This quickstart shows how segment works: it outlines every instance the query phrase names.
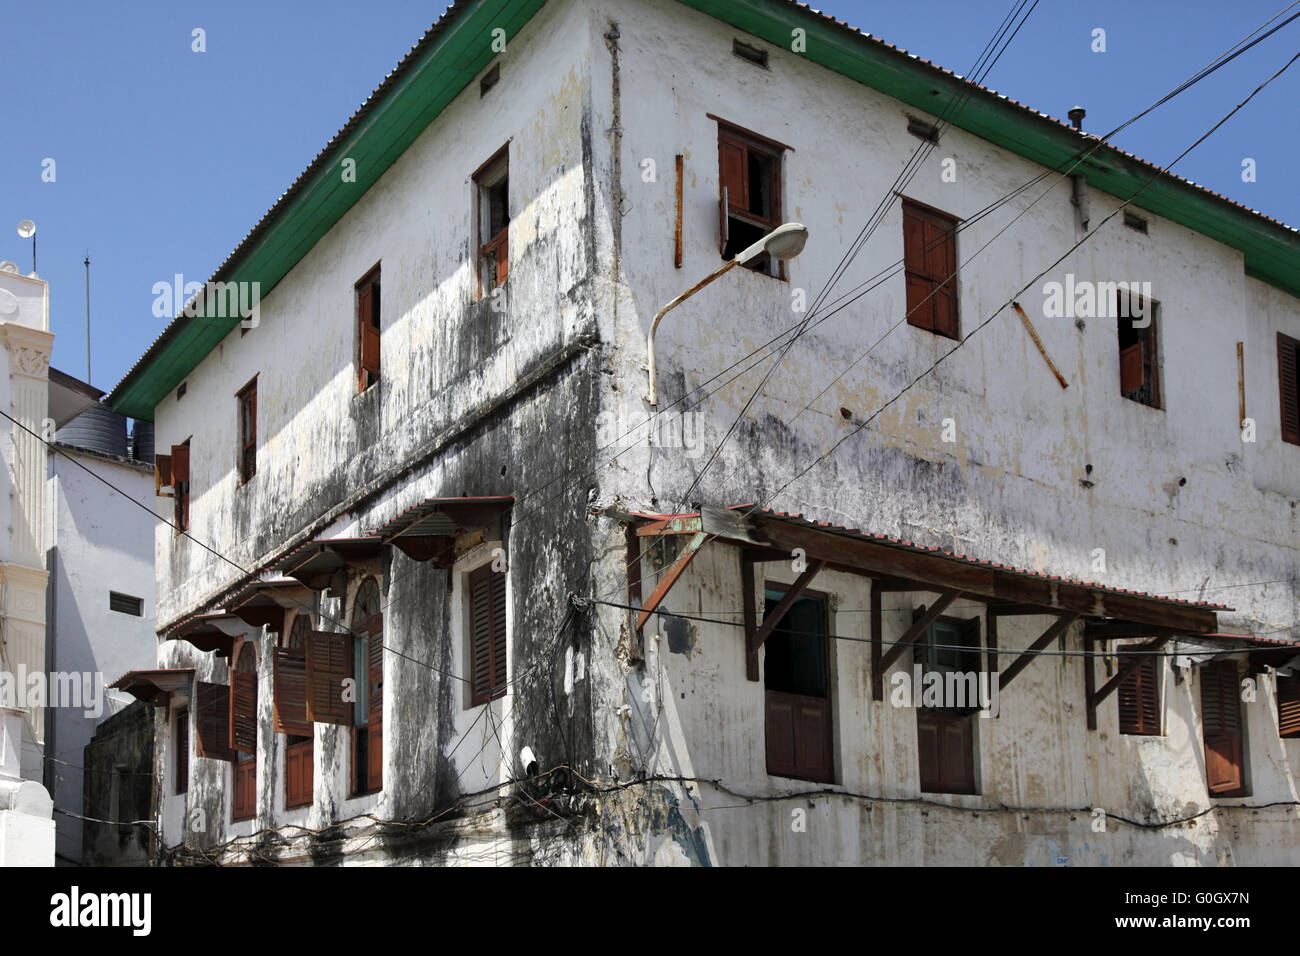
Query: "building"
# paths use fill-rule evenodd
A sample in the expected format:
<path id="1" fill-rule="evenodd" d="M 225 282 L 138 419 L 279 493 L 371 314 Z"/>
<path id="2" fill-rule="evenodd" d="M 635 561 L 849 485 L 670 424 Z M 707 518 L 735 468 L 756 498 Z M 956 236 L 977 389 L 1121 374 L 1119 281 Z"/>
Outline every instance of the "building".
<path id="1" fill-rule="evenodd" d="M 1166 174 L 1120 211 L 1156 167 L 789 1 L 477 0 L 450 8 L 218 270 L 198 316 L 176 319 L 109 396 L 117 412 L 156 423 L 160 526 L 156 529 L 159 665 L 118 685 L 155 705 L 161 862 L 1135 865 L 1296 862 L 1297 651 L 1299 237 L 1293 229 Z M 648 335 L 662 306 L 787 220 L 808 225 L 807 248 L 787 263 L 760 254 L 671 311 L 657 329 L 655 382 L 647 381 Z M 940 149 L 885 214 L 829 301 L 765 378 L 863 225 L 920 143 Z M 995 702 L 923 697 L 936 673 L 943 688 L 984 687 Z M 1015 296 L 1035 334 L 1003 303 Z"/>
<path id="2" fill-rule="evenodd" d="M 133 697 L 105 686 L 121 674 L 155 665 L 153 531 L 151 519 L 140 503 L 151 504 L 154 494 L 152 454 L 148 423 L 137 423 L 129 442 L 126 419 L 96 401 L 102 393 L 52 368 L 50 381 L 94 396 L 93 402 L 71 420 L 59 421 L 48 456 L 51 502 L 47 622 L 50 635 L 48 673 L 79 675 L 82 692 L 81 706 L 48 706 L 45 783 L 54 799 L 58 837 L 56 851 L 59 863 L 82 863 L 83 820 L 151 819 L 149 801 L 140 815 L 121 796 L 135 791 L 115 785 L 125 776 L 142 785 L 147 799 L 152 776 L 151 739 L 148 757 L 140 764 L 119 761 L 94 769 L 85 750 L 99 726 L 133 702 Z M 133 841 L 148 834 L 131 833 Z M 111 862 L 100 852 L 99 863 Z"/>

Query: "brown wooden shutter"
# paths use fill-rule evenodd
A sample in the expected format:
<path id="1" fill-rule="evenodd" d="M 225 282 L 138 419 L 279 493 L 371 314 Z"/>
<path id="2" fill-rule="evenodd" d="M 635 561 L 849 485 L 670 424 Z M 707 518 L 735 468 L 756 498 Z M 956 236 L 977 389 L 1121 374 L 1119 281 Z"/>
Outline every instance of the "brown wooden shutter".
<path id="1" fill-rule="evenodd" d="M 906 303 L 908 324 L 931 331 L 934 325 L 932 300 L 927 301 L 932 286 L 926 275 L 926 258 L 925 251 L 926 223 L 917 210 L 908 204 L 903 205 L 904 241 L 904 258 L 906 281 Z"/>
<path id="2" fill-rule="evenodd" d="M 330 632 L 312 631 L 307 637 L 306 671 L 307 679 L 307 718 L 314 722 L 350 726 L 353 722 L 353 703 L 344 699 L 344 681 L 352 677 L 352 641 L 350 635 Z"/>
<path id="3" fill-rule="evenodd" d="M 941 742 L 941 723 L 938 717 L 918 710 L 917 721 L 920 789 L 924 792 L 942 792 L 943 787 L 940 760 Z"/>
<path id="4" fill-rule="evenodd" d="M 380 365 L 380 331 L 368 321 L 363 321 L 361 327 L 361 363 L 364 370 L 378 376 Z"/>
<path id="5" fill-rule="evenodd" d="M 719 141 L 720 183 L 719 216 L 720 226 L 719 238 L 720 249 L 724 255 L 728 241 L 729 226 L 728 219 L 733 210 L 749 210 L 748 167 L 746 149 L 744 145 L 726 138 L 720 132 Z"/>
<path id="6" fill-rule="evenodd" d="M 172 467 L 172 456 L 158 453 L 155 457 L 155 496 L 171 496 L 163 493 L 162 488 L 169 488 L 173 486 Z"/>
<path id="7" fill-rule="evenodd" d="M 1279 736 L 1285 738 L 1300 737 L 1300 676 L 1277 676 L 1277 704 L 1279 728 Z"/>
<path id="8" fill-rule="evenodd" d="M 235 752 L 229 745 L 230 730 L 229 726 L 230 704 L 229 689 L 227 685 L 198 681 L 195 686 L 195 701 L 194 708 L 197 731 L 195 742 L 197 756 L 228 761 L 235 761 Z"/>
<path id="9" fill-rule="evenodd" d="M 275 648 L 273 658 L 274 728 L 276 732 L 296 736 L 309 737 L 313 736 L 313 726 L 307 717 L 307 669 L 305 651 L 292 648 Z"/>
<path id="10" fill-rule="evenodd" d="M 171 448 L 171 474 L 173 487 L 190 480 L 190 445 L 178 445 Z"/>
<path id="11" fill-rule="evenodd" d="M 372 723 L 382 720 L 383 708 L 383 662 L 384 652 L 382 622 L 382 615 L 376 615 L 371 621 L 371 627 L 367 644 L 368 652 L 368 718 Z"/>
<path id="12" fill-rule="evenodd" d="M 1142 342 L 1138 342 L 1120 351 L 1121 394 L 1127 395 L 1140 388 L 1144 383 L 1143 348 Z"/>
<path id="13" fill-rule="evenodd" d="M 936 333 L 952 338 L 958 336 L 955 237 L 953 231 L 940 223 L 932 220 L 927 226 L 927 269 L 935 289 L 932 301 L 933 329 Z"/>
<path id="14" fill-rule="evenodd" d="M 1207 785 L 1211 795 L 1220 796 L 1240 795 L 1243 789 L 1242 758 L 1242 741 L 1237 672 L 1235 665 L 1229 662 L 1203 666 L 1201 674 L 1201 697 Z"/>
<path id="15" fill-rule="evenodd" d="M 469 597 L 471 605 L 471 706 L 502 696 L 506 693 L 506 679 L 505 574 L 492 571 L 491 565 L 484 565 L 469 575 Z"/>
<path id="16" fill-rule="evenodd" d="M 257 741 L 257 719 L 258 685 L 256 674 L 236 671 L 231 674 L 230 695 L 229 736 L 231 746 L 236 750 L 249 754 L 255 754 Z"/>
<path id="17" fill-rule="evenodd" d="M 1300 362 L 1300 341 L 1278 332 L 1278 350 L 1281 426 L 1283 440 L 1290 443 L 1300 444 L 1300 373 L 1297 366 Z"/>
<path id="18" fill-rule="evenodd" d="M 1142 657 L 1137 666 L 1123 680 L 1117 690 L 1117 696 L 1121 734 L 1136 735 L 1160 735 L 1160 714 L 1158 688 L 1158 669 L 1155 655 L 1147 654 Z M 1131 660 L 1131 656 L 1120 655 L 1120 666 L 1124 667 Z"/>

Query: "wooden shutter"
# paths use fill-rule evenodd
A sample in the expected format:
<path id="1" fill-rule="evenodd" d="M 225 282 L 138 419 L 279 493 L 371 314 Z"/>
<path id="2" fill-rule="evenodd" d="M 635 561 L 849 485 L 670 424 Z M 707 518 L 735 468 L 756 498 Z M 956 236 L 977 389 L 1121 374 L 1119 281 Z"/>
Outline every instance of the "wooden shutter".
<path id="1" fill-rule="evenodd" d="M 943 788 L 940 761 L 941 743 L 940 739 L 941 729 L 940 719 L 935 715 L 918 710 L 917 719 L 920 790 L 924 792 L 942 792 Z"/>
<path id="2" fill-rule="evenodd" d="M 975 793 L 973 730 L 972 718 L 967 717 L 940 718 L 940 776 L 946 793 Z"/>
<path id="3" fill-rule="evenodd" d="M 313 736 L 313 726 L 307 717 L 307 669 L 305 651 L 293 648 L 275 648 L 273 658 L 274 728 L 277 733 L 306 737 Z"/>
<path id="4" fill-rule="evenodd" d="M 258 685 L 256 674 L 236 671 L 231 674 L 230 695 L 229 736 L 231 745 L 235 750 L 250 754 L 255 754 L 257 741 L 257 719 Z"/>
<path id="5" fill-rule="evenodd" d="M 931 306 L 934 332 L 952 338 L 957 338 L 957 312 L 956 279 L 950 277 L 954 276 L 956 268 L 955 240 L 952 228 L 932 217 L 926 224 L 925 234 L 926 244 L 926 270 L 934 290 Z"/>
<path id="6" fill-rule="evenodd" d="M 363 372 L 368 372 L 377 376 L 380 368 L 380 331 L 369 322 L 363 320 L 361 327 L 361 363 Z"/>
<path id="7" fill-rule="evenodd" d="M 765 720 L 766 764 L 769 775 L 794 776 L 797 765 L 795 751 L 795 726 L 792 695 L 775 691 L 765 691 Z"/>
<path id="8" fill-rule="evenodd" d="M 471 705 L 477 705 L 502 696 L 506 693 L 506 674 L 505 574 L 492 571 L 491 565 L 484 565 L 469 575 L 469 597 L 471 604 Z"/>
<path id="9" fill-rule="evenodd" d="M 175 768 L 173 793 L 178 794 L 186 792 L 188 788 L 190 739 L 189 712 L 188 708 L 181 708 L 176 715 Z"/>
<path id="10" fill-rule="evenodd" d="M 353 706 L 351 701 L 344 700 L 344 681 L 352 677 L 352 641 L 350 635 L 330 632 L 312 631 L 307 638 L 306 668 L 307 688 L 307 719 L 317 723 L 327 723 L 348 726 L 353 724 Z"/>
<path id="11" fill-rule="evenodd" d="M 1300 373 L 1297 368 L 1300 363 L 1300 341 L 1278 332 L 1278 345 L 1280 404 L 1282 438 L 1286 442 L 1300 444 Z"/>
<path id="12" fill-rule="evenodd" d="M 1300 676 L 1277 676 L 1277 705 L 1279 728 L 1279 736 L 1285 738 L 1300 737 Z"/>
<path id="13" fill-rule="evenodd" d="M 1117 696 L 1121 734 L 1136 735 L 1160 735 L 1160 718 L 1157 657 L 1148 654 L 1143 656 L 1138 664 L 1123 680 L 1117 690 Z M 1120 666 L 1124 667 L 1131 660 L 1131 656 L 1120 655 Z"/>
<path id="14" fill-rule="evenodd" d="M 1236 665 L 1227 662 L 1203 666 L 1201 674 L 1201 701 L 1207 784 L 1210 794 L 1217 796 L 1237 796 L 1243 791 L 1241 723 Z"/>
<path id="15" fill-rule="evenodd" d="M 230 704 L 229 689 L 227 685 L 198 681 L 195 686 L 196 752 L 197 756 L 234 762 L 235 754 L 229 743 L 230 730 L 229 726 Z"/>
<path id="16" fill-rule="evenodd" d="M 1120 351 L 1121 394 L 1127 395 L 1142 387 L 1144 380 L 1143 346 L 1142 342 L 1138 342 Z"/>
<path id="17" fill-rule="evenodd" d="M 172 456 L 158 453 L 155 457 L 155 496 L 170 496 L 163 493 L 162 488 L 169 488 L 173 486 L 172 467 Z"/>
<path id="18" fill-rule="evenodd" d="M 190 445 L 185 445 L 172 446 L 170 460 L 171 467 L 172 487 L 190 481 Z"/>
<path id="19" fill-rule="evenodd" d="M 312 803 L 314 783 L 314 756 L 313 741 L 307 741 L 291 744 L 286 749 L 286 794 L 285 803 L 287 809 Z"/>
<path id="20" fill-rule="evenodd" d="M 906 281 L 906 303 L 908 324 L 928 330 L 934 330 L 934 314 L 933 299 L 927 299 L 933 287 L 926 273 L 927 258 L 925 253 L 926 237 L 926 221 L 915 207 L 904 203 L 903 210 L 904 236 L 904 258 Z"/>
<path id="21" fill-rule="evenodd" d="M 372 618 L 367 645 L 368 649 L 368 718 L 372 723 L 382 720 L 383 708 L 383 662 L 384 652 L 382 622 L 382 614 Z"/>

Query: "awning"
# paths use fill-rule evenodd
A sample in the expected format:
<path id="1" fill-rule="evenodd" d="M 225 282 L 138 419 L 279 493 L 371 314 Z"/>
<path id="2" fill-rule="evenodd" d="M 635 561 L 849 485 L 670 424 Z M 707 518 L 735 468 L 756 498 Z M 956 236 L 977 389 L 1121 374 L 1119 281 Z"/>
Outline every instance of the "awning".
<path id="1" fill-rule="evenodd" d="M 110 688 L 121 690 L 142 701 L 151 701 L 157 706 L 165 706 L 173 693 L 187 692 L 194 674 L 194 668 L 180 668 L 130 671 L 106 686 Z"/>
<path id="2" fill-rule="evenodd" d="M 219 656 L 230 658 L 236 638 L 243 635 L 246 625 L 239 619 L 229 614 L 219 612 L 192 616 L 181 621 L 169 628 L 164 634 L 165 640 L 185 640 L 201 651 L 207 652 L 215 651 Z"/>
<path id="3" fill-rule="evenodd" d="M 267 626 L 278 632 L 283 628 L 286 609 L 306 605 L 308 599 L 307 588 L 299 579 L 285 576 L 252 579 L 223 602 L 223 609 L 253 627 Z"/>
<path id="4" fill-rule="evenodd" d="M 348 567 L 363 564 L 379 556 L 384 542 L 374 535 L 356 538 L 316 539 L 295 548 L 272 566 L 279 575 L 289 577 L 314 590 L 323 590 L 333 584 L 337 590 L 343 591 L 341 576 Z"/>
<path id="5" fill-rule="evenodd" d="M 489 497 L 429 498 L 409 509 L 371 533 L 371 536 L 396 546 L 414 560 L 433 561 L 438 567 L 450 567 L 455 559 L 454 541 L 457 535 L 482 530 L 490 536 L 504 538 L 500 522 L 504 514 L 513 506 L 513 496 Z"/>

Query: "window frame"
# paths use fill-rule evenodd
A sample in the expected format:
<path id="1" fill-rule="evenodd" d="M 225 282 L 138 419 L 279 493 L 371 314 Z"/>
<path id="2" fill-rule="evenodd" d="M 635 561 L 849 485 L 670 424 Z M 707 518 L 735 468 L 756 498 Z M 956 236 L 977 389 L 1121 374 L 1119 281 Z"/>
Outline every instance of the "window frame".
<path id="1" fill-rule="evenodd" d="M 188 792 L 190 738 L 189 713 L 189 704 L 176 709 L 174 717 L 174 753 L 173 784 L 172 789 L 173 795 L 181 795 Z"/>
<path id="2" fill-rule="evenodd" d="M 1161 693 L 1162 669 L 1159 665 L 1162 658 L 1157 653 L 1147 652 L 1137 655 L 1131 649 L 1118 648 L 1117 653 L 1120 668 L 1124 669 L 1136 656 L 1138 664 L 1117 687 L 1115 692 L 1119 733 L 1124 736 L 1157 737 L 1163 736 L 1164 701 Z M 1133 702 L 1126 707 L 1125 696 L 1133 698 Z M 1127 707 L 1132 709 L 1126 714 Z"/>
<path id="3" fill-rule="evenodd" d="M 1209 662 L 1200 667 L 1200 692 L 1199 696 L 1201 732 L 1205 763 L 1207 792 L 1211 799 L 1243 797 L 1250 795 L 1247 760 L 1248 735 L 1245 724 L 1246 715 L 1240 701 L 1240 673 L 1234 660 Z M 1235 758 L 1236 786 L 1215 785 L 1211 779 L 1211 737 L 1235 739 L 1236 747 L 1231 757 Z M 1227 729 L 1222 726 L 1227 706 L 1231 706 L 1235 728 Z M 1215 714 L 1215 729 L 1211 729 L 1211 707 L 1225 712 Z M 1222 755 L 1215 749 L 1214 754 L 1216 758 Z M 1230 766 L 1235 761 L 1228 759 Z"/>
<path id="4" fill-rule="evenodd" d="M 358 383 L 357 394 L 363 394 L 381 381 L 382 302 L 382 260 L 375 263 L 354 285 L 354 321 L 356 336 L 356 354 Z M 373 341 L 372 362 L 367 360 L 368 344 Z"/>
<path id="5" fill-rule="evenodd" d="M 311 805 L 314 801 L 314 724 L 306 719 L 306 640 L 312 629 L 310 615 L 302 610 L 294 613 L 277 650 L 274 663 L 275 731 L 285 735 L 285 809 L 289 810 Z M 296 710 L 289 718 L 282 714 L 281 701 L 287 699 L 286 686 L 290 681 L 301 685 L 302 695 L 301 723 L 296 719 L 299 715 Z M 305 765 L 305 778 L 301 788 L 292 787 L 294 776 L 290 764 L 296 761 Z M 305 729 L 307 734 L 297 734 L 292 731 Z M 293 674 L 286 673 L 292 667 Z"/>
<path id="6" fill-rule="evenodd" d="M 173 446 L 169 461 L 174 503 L 174 523 L 176 536 L 181 536 L 190 529 L 190 498 L 192 467 L 192 459 L 191 436 L 179 445 Z M 178 474 L 185 476 L 178 479 Z"/>
<path id="7" fill-rule="evenodd" d="M 257 754 L 259 738 L 258 713 L 259 692 L 257 651 L 252 641 L 245 641 L 238 649 L 230 669 L 229 742 L 234 754 L 232 771 L 231 806 L 231 822 L 240 822 L 253 819 L 257 811 Z M 252 727 L 253 736 L 251 750 L 240 745 L 239 727 L 241 723 Z M 246 709 L 247 701 L 241 701 L 241 697 L 250 688 L 252 696 L 252 713 Z"/>
<path id="8" fill-rule="evenodd" d="M 477 286 L 477 300 L 481 300 L 506 284 L 509 274 L 509 227 L 512 220 L 510 208 L 509 140 L 472 174 L 471 178 L 474 188 L 474 233 L 475 265 L 474 270 Z M 490 195 L 504 181 L 506 190 L 504 216 L 504 224 L 491 237 L 484 234 L 491 231 L 490 214 Z M 492 277 L 490 283 L 484 281 L 486 275 Z"/>
<path id="9" fill-rule="evenodd" d="M 785 153 L 795 151 L 790 147 L 710 113 L 706 115 L 717 124 L 719 188 L 719 250 L 723 261 L 733 261 L 735 254 L 749 246 L 747 242 L 728 256 L 727 251 L 731 243 L 731 222 L 733 218 L 750 227 L 762 230 L 756 238 L 764 236 L 783 224 L 784 181 L 786 162 Z M 752 212 L 752 184 L 750 180 L 751 154 L 770 163 L 767 186 L 770 216 Z M 741 266 L 753 272 L 787 282 L 786 263 L 782 260 L 774 261 L 765 253 Z M 733 206 L 728 183 L 728 150 L 739 151 L 743 205 Z"/>
<path id="10" fill-rule="evenodd" d="M 1147 300 L 1137 293 L 1122 289 L 1117 292 L 1114 311 L 1117 325 L 1117 344 L 1120 366 L 1120 395 L 1137 404 L 1159 410 L 1164 409 L 1160 368 L 1160 338 L 1158 330 L 1160 315 L 1160 303 L 1154 299 Z M 1131 309 L 1127 304 L 1135 298 L 1149 307 L 1147 327 L 1128 330 L 1137 334 L 1139 341 L 1126 347 L 1122 346 L 1123 323 L 1132 322 Z M 1125 391 L 1125 353 L 1133 354 L 1132 349 L 1141 347 L 1138 353 L 1141 364 L 1142 384 L 1133 389 Z M 1143 389 L 1149 389 L 1150 402 L 1134 395 Z"/>
<path id="11" fill-rule="evenodd" d="M 382 791 L 383 736 L 382 701 L 383 667 L 383 597 L 378 580 L 374 575 L 367 575 L 361 581 L 354 596 L 352 612 L 352 671 L 359 691 L 353 704 L 352 755 L 349 777 L 349 795 L 354 798 Z M 376 607 L 367 613 L 360 602 L 371 584 Z M 359 672 L 358 663 L 364 666 Z"/>
<path id="12" fill-rule="evenodd" d="M 246 485 L 257 472 L 257 385 L 258 375 L 255 376 L 236 393 L 239 437 L 238 456 L 237 466 L 240 486 Z"/>
<path id="13" fill-rule="evenodd" d="M 958 247 L 958 234 L 962 220 L 952 214 L 899 194 L 903 226 L 904 268 L 906 323 L 911 326 L 954 341 L 961 341 L 960 276 L 960 259 Z M 951 328 L 940 329 L 936 301 L 951 300 Z M 939 268 L 940 273 L 948 269 L 947 258 L 951 257 L 951 273 L 941 277 L 934 274 L 930 259 L 932 253 L 945 259 L 945 264 Z M 940 240 L 936 242 L 925 237 L 930 228 L 940 229 Z M 920 249 L 916 248 L 913 237 L 918 226 L 921 230 Z"/>
<path id="14" fill-rule="evenodd" d="M 1283 442 L 1289 444 L 1300 445 L 1300 339 L 1294 338 L 1279 331 L 1277 336 L 1280 416 L 1280 435 Z"/>
<path id="15" fill-rule="evenodd" d="M 768 656 L 774 639 L 782 629 L 784 616 L 764 642 L 761 679 L 764 701 L 764 769 L 769 776 L 831 784 L 837 781 L 837 760 L 835 728 L 835 716 L 838 697 L 831 634 L 831 595 L 824 591 L 806 587 L 791 606 L 787 615 L 802 601 L 816 602 L 824 672 L 822 678 L 826 692 L 824 697 L 768 688 Z M 825 730 L 814 743 L 822 744 L 824 771 L 812 763 L 800 763 L 799 756 L 801 738 L 807 754 L 809 741 L 800 734 L 800 722 L 795 715 L 800 706 L 812 706 L 824 710 Z M 784 722 L 784 710 L 789 707 L 792 755 L 788 764 L 777 759 L 774 763 L 774 731 L 778 720 Z M 769 612 L 768 602 L 781 599 L 791 588 L 791 584 L 765 579 L 763 595 L 763 617 Z M 782 597 L 769 598 L 769 592 Z M 825 701 L 815 706 L 811 701 Z"/>

